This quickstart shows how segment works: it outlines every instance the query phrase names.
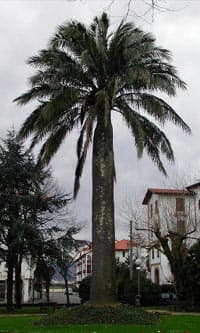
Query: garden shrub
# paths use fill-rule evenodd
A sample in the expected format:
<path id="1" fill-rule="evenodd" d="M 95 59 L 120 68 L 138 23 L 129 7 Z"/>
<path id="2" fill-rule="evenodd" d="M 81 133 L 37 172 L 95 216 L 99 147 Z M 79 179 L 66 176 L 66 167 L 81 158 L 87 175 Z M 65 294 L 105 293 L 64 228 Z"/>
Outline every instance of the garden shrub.
<path id="1" fill-rule="evenodd" d="M 150 281 L 150 280 L 142 278 L 140 282 L 141 290 L 140 289 L 141 299 L 141 305 L 146 306 L 156 305 L 160 304 L 160 287 L 154 284 Z M 135 304 L 135 299 L 138 292 L 138 287 L 136 279 L 132 281 L 128 280 L 124 280 L 119 283 L 118 288 L 118 297 L 119 299 L 122 303 Z"/>
<path id="2" fill-rule="evenodd" d="M 148 279 L 143 276 L 141 276 L 141 282 L 140 280 L 141 290 L 141 305 L 146 306 L 159 305 L 161 300 L 161 291 L 160 286 L 158 286 L 154 284 Z M 118 282 L 117 295 L 119 301 L 126 304 L 135 305 L 135 298 L 137 294 L 137 280 L 130 281 L 129 279 L 124 279 Z M 88 277 L 81 281 L 79 288 L 79 295 L 81 299 L 81 302 L 84 303 L 88 301 L 90 297 L 90 285 L 91 279 L 92 278 Z"/>
<path id="3" fill-rule="evenodd" d="M 80 283 L 79 288 L 79 296 L 81 299 L 81 303 L 83 303 L 89 300 L 90 296 L 90 290 L 91 278 L 89 277 L 84 278 Z"/>
<path id="4" fill-rule="evenodd" d="M 128 305 L 108 306 L 101 307 L 99 306 L 85 305 L 81 305 L 70 308 L 63 308 L 57 311 L 53 314 L 42 319 L 38 324 L 48 326 L 60 325 L 81 324 L 137 324 L 143 324 L 150 325 L 156 323 L 162 317 L 157 313 L 148 313 L 140 308 L 133 307 Z"/>

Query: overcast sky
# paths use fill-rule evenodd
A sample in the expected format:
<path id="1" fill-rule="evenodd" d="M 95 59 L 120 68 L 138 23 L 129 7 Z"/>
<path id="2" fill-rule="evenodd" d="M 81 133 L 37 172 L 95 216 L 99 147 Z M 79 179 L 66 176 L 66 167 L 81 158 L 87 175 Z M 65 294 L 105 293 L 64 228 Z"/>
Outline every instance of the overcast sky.
<path id="1" fill-rule="evenodd" d="M 147 187 L 162 187 L 168 184 L 173 184 L 176 173 L 184 175 L 189 183 L 194 182 L 200 178 L 200 154 L 199 149 L 200 136 L 199 87 L 200 67 L 199 63 L 200 55 L 200 0 L 177 1 L 169 0 L 158 4 L 165 5 L 168 9 L 160 12 L 154 11 L 153 18 L 150 10 L 144 17 L 143 15 L 149 8 L 140 1 L 134 0 L 130 9 L 128 21 L 133 21 L 143 29 L 151 32 L 155 35 L 158 44 L 170 50 L 173 55 L 173 63 L 178 69 L 180 77 L 186 82 L 188 87 L 187 91 L 178 91 L 176 98 L 169 99 L 171 104 L 192 129 L 192 135 L 188 136 L 179 129 L 167 124 L 166 131 L 170 139 L 175 153 L 176 161 L 175 165 L 165 164 L 169 175 L 168 179 L 161 175 L 148 157 L 144 155 L 141 160 L 137 160 L 134 142 L 128 130 L 119 117 L 113 120 L 115 137 L 115 157 L 117 176 L 117 182 L 115 186 L 116 221 L 116 238 L 127 237 L 127 229 L 120 225 L 120 208 L 126 196 L 133 197 L 136 192 L 141 203 Z M 7 130 L 13 126 L 18 129 L 23 121 L 32 109 L 31 106 L 19 107 L 12 102 L 14 98 L 18 96 L 28 88 L 27 80 L 33 71 L 25 64 L 28 57 L 36 54 L 41 48 L 45 48 L 57 25 L 72 19 L 80 20 L 88 24 L 95 15 L 100 15 L 103 9 L 108 11 L 113 27 L 118 24 L 127 11 L 128 0 L 103 0 L 99 1 L 93 0 L 20 0 L 0 0 L 0 92 L 1 110 L 0 137 L 4 136 Z M 60 186 L 67 192 L 72 192 L 74 172 L 76 161 L 76 142 L 77 132 L 73 132 L 66 141 L 51 163 L 54 174 Z M 86 238 L 90 238 L 91 220 L 91 153 L 90 151 L 81 182 L 81 189 L 73 209 L 78 218 L 85 225 L 81 235 Z"/>

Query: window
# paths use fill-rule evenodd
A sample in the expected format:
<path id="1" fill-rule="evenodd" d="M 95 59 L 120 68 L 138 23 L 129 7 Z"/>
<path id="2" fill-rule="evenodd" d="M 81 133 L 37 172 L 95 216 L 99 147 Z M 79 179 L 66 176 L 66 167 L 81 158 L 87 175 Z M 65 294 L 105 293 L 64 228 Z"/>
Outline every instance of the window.
<path id="1" fill-rule="evenodd" d="M 161 257 L 160 256 L 160 252 L 158 248 L 157 250 L 157 258 Z"/>
<path id="2" fill-rule="evenodd" d="M 87 257 L 87 262 L 90 263 L 91 263 L 91 256 L 89 254 Z"/>
<path id="3" fill-rule="evenodd" d="M 155 203 L 155 212 L 157 215 L 159 211 L 158 210 L 158 200 L 156 200 Z"/>
<path id="4" fill-rule="evenodd" d="M 155 268 L 154 275 L 154 283 L 158 285 L 159 285 L 160 281 L 159 273 L 159 269 L 157 268 Z"/>
<path id="5" fill-rule="evenodd" d="M 6 281 L 0 281 L 0 301 L 4 301 L 5 300 L 5 296 L 7 295 L 5 295 L 6 289 Z"/>
<path id="6" fill-rule="evenodd" d="M 154 248 L 152 248 L 152 259 L 154 259 Z"/>
<path id="7" fill-rule="evenodd" d="M 150 208 L 150 217 L 153 217 L 153 205 L 151 203 Z"/>
<path id="8" fill-rule="evenodd" d="M 184 198 L 176 198 L 176 211 L 177 213 L 182 212 L 183 213 L 185 211 Z"/>
<path id="9" fill-rule="evenodd" d="M 91 272 L 91 265 L 88 265 L 87 268 L 87 273 L 90 274 Z"/>
<path id="10" fill-rule="evenodd" d="M 198 202 L 198 208 L 200 211 L 200 199 Z"/>
<path id="11" fill-rule="evenodd" d="M 123 257 L 125 257 L 125 251 L 123 251 L 122 254 Z"/>

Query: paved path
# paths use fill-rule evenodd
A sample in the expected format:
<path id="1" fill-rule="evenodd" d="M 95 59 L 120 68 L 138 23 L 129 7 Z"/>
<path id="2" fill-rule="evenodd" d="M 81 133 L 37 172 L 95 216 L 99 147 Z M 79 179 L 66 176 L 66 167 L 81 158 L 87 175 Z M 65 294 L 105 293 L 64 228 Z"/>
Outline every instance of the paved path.
<path id="1" fill-rule="evenodd" d="M 150 313 L 156 313 L 154 312 L 163 314 L 178 315 L 187 315 L 200 316 L 200 312 L 178 312 L 167 310 L 151 309 L 147 309 L 149 310 L 145 310 Z"/>
<path id="2" fill-rule="evenodd" d="M 50 292 L 50 302 L 54 302 L 60 304 L 66 304 L 67 300 L 66 299 L 66 294 L 65 296 L 64 292 Z M 78 293 L 76 293 L 74 292 L 73 294 L 69 296 L 70 300 L 70 304 L 80 304 L 80 299 Z M 45 295 L 41 298 L 43 299 L 38 299 L 34 301 L 35 304 L 40 303 L 46 303 L 46 299 Z"/>
<path id="3" fill-rule="evenodd" d="M 41 313 L 39 313 L 35 314 L 37 313 L 30 314 L 32 313 L 28 314 L 14 313 L 6 313 L 4 314 L 0 314 L 0 318 L 9 317 L 36 317 L 47 316 L 47 314 Z M 1 333 L 1 329 L 0 331 Z"/>

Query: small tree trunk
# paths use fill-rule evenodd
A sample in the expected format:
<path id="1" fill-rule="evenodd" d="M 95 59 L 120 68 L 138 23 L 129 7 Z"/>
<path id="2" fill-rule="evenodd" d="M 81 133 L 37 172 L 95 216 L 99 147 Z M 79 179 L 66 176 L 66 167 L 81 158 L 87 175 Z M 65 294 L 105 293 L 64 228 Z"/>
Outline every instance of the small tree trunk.
<path id="1" fill-rule="evenodd" d="M 184 298 L 185 293 L 184 288 L 184 282 L 185 278 L 184 275 L 181 275 L 180 272 L 175 272 L 174 277 L 174 284 L 176 296 L 177 303 L 179 301 L 183 301 L 185 297 Z"/>
<path id="2" fill-rule="evenodd" d="M 13 265 L 14 267 L 12 252 L 9 248 L 8 250 L 7 263 L 8 272 L 7 279 L 7 309 L 8 311 L 12 311 L 13 309 Z"/>
<path id="3" fill-rule="evenodd" d="M 51 282 L 47 281 L 45 283 L 46 299 L 48 304 L 50 303 L 50 283 Z"/>
<path id="4" fill-rule="evenodd" d="M 17 255 L 19 256 L 16 256 L 15 269 L 15 304 L 17 305 L 15 305 L 17 309 L 21 308 L 22 296 L 22 286 L 21 271 L 22 259 L 21 255 Z"/>
<path id="5" fill-rule="evenodd" d="M 113 144 L 113 131 L 110 116 L 110 111 L 100 110 L 98 114 L 97 125 L 94 133 L 93 152 L 93 192 L 92 215 L 92 249 L 93 253 L 92 270 L 92 278 L 90 298 L 90 302 L 94 304 L 103 304 L 112 303 L 116 300 L 115 293 L 115 256 L 114 249 L 115 243 L 114 220 L 114 167 Z"/>
<path id="6" fill-rule="evenodd" d="M 175 235 L 171 236 L 171 247 L 170 247 L 168 239 L 166 237 L 162 237 L 159 229 L 156 233 L 156 236 L 160 242 L 164 252 L 169 262 L 170 266 L 171 273 L 173 274 L 174 278 L 174 285 L 176 296 L 176 300 L 179 301 L 183 300 L 184 288 L 184 281 L 185 277 L 182 273 L 182 268 L 183 264 L 186 254 L 185 250 L 185 246 L 183 243 L 182 237 L 178 235 Z"/>
<path id="7" fill-rule="evenodd" d="M 65 278 L 65 292 L 66 294 L 67 306 L 71 305 L 70 304 L 70 300 L 68 286 L 68 280 L 69 279 Z"/>

